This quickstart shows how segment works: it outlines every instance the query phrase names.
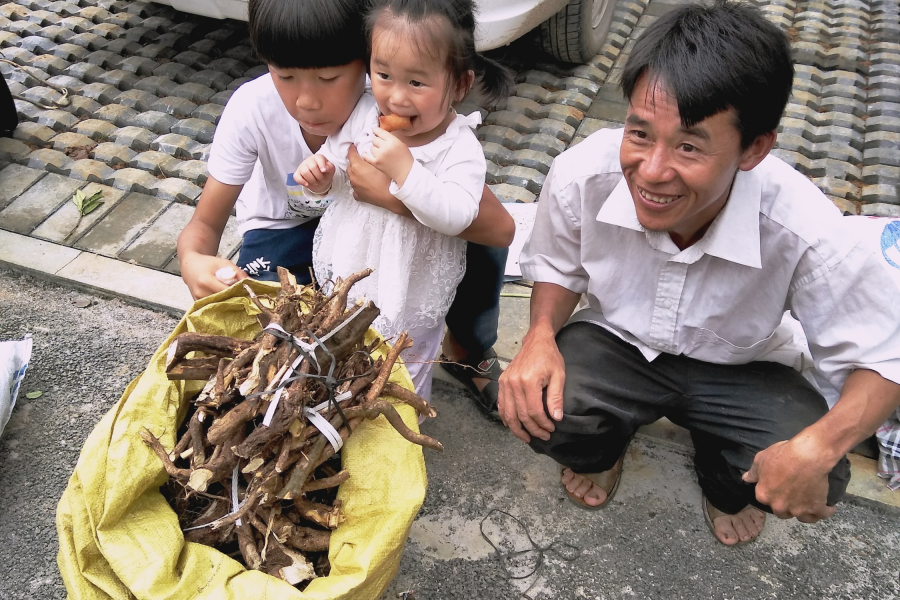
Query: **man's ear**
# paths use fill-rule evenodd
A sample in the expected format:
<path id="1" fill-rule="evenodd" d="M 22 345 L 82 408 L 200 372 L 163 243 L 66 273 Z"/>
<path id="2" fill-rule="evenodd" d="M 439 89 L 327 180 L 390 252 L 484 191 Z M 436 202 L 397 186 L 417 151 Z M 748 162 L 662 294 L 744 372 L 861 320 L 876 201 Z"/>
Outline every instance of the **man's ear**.
<path id="1" fill-rule="evenodd" d="M 742 152 L 741 160 L 739 164 L 739 169 L 743 171 L 749 171 L 756 167 L 768 154 L 775 144 L 777 134 L 774 130 L 760 135 L 754 139 L 750 146 Z"/>

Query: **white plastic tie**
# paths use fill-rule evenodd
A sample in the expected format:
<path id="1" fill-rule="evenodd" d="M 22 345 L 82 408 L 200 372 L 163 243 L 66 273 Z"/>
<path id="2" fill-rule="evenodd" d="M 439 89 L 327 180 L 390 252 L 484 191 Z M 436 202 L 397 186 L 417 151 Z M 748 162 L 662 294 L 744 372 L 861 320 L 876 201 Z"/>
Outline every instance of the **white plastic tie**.
<path id="1" fill-rule="evenodd" d="M 332 426 L 330 422 L 312 409 L 304 408 L 304 414 L 309 420 L 326 438 L 330 443 L 334 449 L 335 453 L 339 452 L 343 444 L 343 440 L 337 430 Z"/>

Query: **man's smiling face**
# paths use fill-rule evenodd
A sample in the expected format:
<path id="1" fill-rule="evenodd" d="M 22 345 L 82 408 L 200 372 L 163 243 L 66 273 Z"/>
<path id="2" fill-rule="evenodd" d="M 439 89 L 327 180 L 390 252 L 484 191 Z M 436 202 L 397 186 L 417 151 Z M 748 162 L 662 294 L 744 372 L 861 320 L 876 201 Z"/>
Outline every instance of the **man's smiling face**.
<path id="1" fill-rule="evenodd" d="M 645 73 L 637 82 L 627 112 L 624 137 L 620 152 L 620 161 L 636 210 L 639 222 L 648 230 L 668 232 L 676 245 L 683 249 L 698 241 L 727 202 L 734 176 L 738 170 L 750 170 L 764 158 L 775 139 L 774 132 L 758 137 L 746 151 L 741 149 L 739 132 L 735 124 L 737 117 L 733 109 L 714 114 L 689 128 L 683 127 L 676 100 L 658 79 L 650 88 L 651 78 Z"/>

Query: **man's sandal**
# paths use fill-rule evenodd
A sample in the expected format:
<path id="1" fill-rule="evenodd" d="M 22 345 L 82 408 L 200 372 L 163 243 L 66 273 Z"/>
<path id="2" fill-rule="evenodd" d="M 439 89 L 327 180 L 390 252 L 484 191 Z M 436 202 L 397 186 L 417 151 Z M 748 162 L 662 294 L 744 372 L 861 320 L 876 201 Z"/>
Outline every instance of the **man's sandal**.
<path id="1" fill-rule="evenodd" d="M 759 536 L 754 537 L 749 540 L 745 541 L 738 540 L 735 544 L 725 544 L 718 536 L 715 529 L 714 520 L 709 510 L 710 505 L 708 500 L 704 493 L 704 495 L 702 495 L 701 506 L 702 511 L 706 524 L 716 540 L 721 544 L 727 546 L 732 547 L 745 544 L 749 544 L 757 540 Z"/>
<path id="2" fill-rule="evenodd" d="M 588 510 L 598 510 L 606 507 L 613 499 L 620 485 L 624 457 L 624 453 L 612 468 L 606 471 L 598 473 L 584 473 L 578 474 L 592 482 L 596 486 L 604 490 L 607 494 L 606 499 L 600 504 L 595 506 L 587 504 L 583 498 L 579 498 L 573 494 L 561 483 L 563 490 L 570 501 L 578 507 Z M 561 466 L 560 471 L 560 477 L 564 471 L 567 467 Z"/>
<path id="3" fill-rule="evenodd" d="M 464 385 L 473 397 L 478 408 L 486 415 L 496 420 L 500 420 L 498 408 L 499 378 L 503 371 L 496 353 L 493 349 L 489 349 L 482 356 L 468 357 L 463 360 L 454 362 L 441 355 L 441 367 L 449 374 Z M 490 380 L 484 388 L 480 391 L 472 379 L 483 378 Z"/>

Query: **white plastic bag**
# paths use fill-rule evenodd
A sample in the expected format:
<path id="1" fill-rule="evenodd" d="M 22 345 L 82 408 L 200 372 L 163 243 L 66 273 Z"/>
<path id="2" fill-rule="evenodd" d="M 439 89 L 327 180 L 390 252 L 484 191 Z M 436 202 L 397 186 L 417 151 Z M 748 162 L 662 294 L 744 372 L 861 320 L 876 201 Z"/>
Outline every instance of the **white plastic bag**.
<path id="1" fill-rule="evenodd" d="M 32 351 L 32 339 L 30 334 L 26 334 L 24 340 L 0 342 L 0 436 L 8 421 L 16 401 L 18 391 L 25 374 Z"/>

